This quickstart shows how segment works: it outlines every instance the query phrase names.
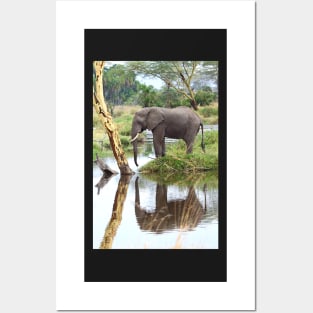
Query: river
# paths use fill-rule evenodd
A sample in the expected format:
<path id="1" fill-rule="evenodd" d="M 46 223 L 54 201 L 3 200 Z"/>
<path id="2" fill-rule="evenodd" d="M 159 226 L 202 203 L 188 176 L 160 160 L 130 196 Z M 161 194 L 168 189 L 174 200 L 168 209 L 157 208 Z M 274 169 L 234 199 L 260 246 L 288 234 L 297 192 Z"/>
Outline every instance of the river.
<path id="1" fill-rule="evenodd" d="M 145 175 L 137 171 L 133 176 L 114 175 L 107 179 L 103 178 L 101 170 L 94 164 L 93 174 L 93 249 L 218 249 L 218 172 L 207 172 L 196 174 L 173 174 L 167 178 L 154 175 Z M 139 148 L 138 162 L 141 166 L 155 157 L 151 144 L 147 143 Z M 115 159 L 107 156 L 103 161 L 112 168 L 118 171 Z M 136 168 L 131 154 L 128 158 L 131 169 Z"/>

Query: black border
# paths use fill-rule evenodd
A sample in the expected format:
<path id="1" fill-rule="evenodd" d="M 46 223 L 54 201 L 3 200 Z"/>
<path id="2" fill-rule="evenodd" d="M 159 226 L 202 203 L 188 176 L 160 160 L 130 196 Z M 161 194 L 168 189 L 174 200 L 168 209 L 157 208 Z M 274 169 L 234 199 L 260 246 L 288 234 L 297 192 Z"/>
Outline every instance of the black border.
<path id="1" fill-rule="evenodd" d="M 85 29 L 84 39 L 85 91 L 85 246 L 84 282 L 223 282 L 227 281 L 227 256 L 226 227 L 227 223 L 226 208 L 227 204 L 226 189 L 227 168 L 226 143 L 226 107 L 227 33 L 226 29 Z M 92 165 L 92 64 L 94 60 L 116 61 L 147 60 L 212 60 L 219 61 L 219 246 L 219 250 L 193 249 L 176 250 L 150 249 L 128 249 L 94 250 L 92 244 L 93 230 Z"/>

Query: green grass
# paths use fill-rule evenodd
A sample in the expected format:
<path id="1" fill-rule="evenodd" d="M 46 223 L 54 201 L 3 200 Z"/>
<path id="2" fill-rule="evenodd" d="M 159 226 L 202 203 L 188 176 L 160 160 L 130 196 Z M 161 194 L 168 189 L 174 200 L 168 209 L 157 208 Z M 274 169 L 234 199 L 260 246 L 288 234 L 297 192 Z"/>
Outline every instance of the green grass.
<path id="1" fill-rule="evenodd" d="M 133 116 L 131 115 L 123 115 L 118 117 L 113 120 L 117 127 L 118 131 L 121 136 L 126 136 L 130 137 L 131 128 Z"/>
<path id="2" fill-rule="evenodd" d="M 103 136 L 101 140 L 93 141 L 93 158 L 95 161 L 96 157 L 96 152 L 100 158 L 101 157 L 114 156 L 111 148 L 109 140 L 107 136 L 104 137 Z M 128 136 L 120 136 L 121 143 L 123 147 L 125 153 L 132 153 L 133 149 Z"/>
<path id="3" fill-rule="evenodd" d="M 218 132 L 216 131 L 204 132 L 205 153 L 201 150 L 201 135 L 197 136 L 194 146 L 193 153 L 189 154 L 186 154 L 186 144 L 181 140 L 172 145 L 168 146 L 168 150 L 165 156 L 151 161 L 138 169 L 143 173 L 161 173 L 161 174 L 173 172 L 184 173 L 192 173 L 202 171 L 218 170 Z"/>

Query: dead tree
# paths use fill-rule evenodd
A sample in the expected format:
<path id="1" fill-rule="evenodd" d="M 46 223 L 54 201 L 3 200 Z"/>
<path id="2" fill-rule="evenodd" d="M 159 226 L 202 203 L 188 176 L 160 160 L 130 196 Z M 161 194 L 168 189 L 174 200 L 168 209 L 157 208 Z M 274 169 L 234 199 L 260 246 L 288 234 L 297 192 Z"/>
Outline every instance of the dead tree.
<path id="1" fill-rule="evenodd" d="M 116 126 L 113 122 L 112 117 L 108 110 L 104 99 L 102 78 L 104 65 L 105 61 L 94 61 L 93 63 L 95 74 L 95 78 L 93 90 L 93 105 L 100 118 L 101 122 L 108 135 L 111 147 L 115 158 L 119 167 L 121 175 L 131 175 L 134 173 L 129 166 L 128 161 L 122 147 L 118 131 Z"/>

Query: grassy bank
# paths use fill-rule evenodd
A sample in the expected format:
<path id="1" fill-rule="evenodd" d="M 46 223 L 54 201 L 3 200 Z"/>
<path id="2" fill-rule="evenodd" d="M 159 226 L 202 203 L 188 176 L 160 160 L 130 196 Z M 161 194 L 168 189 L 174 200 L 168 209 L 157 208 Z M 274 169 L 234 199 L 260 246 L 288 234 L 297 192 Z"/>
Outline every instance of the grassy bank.
<path id="1" fill-rule="evenodd" d="M 169 146 L 165 157 L 155 159 L 143 166 L 139 168 L 139 171 L 143 173 L 163 173 L 161 174 L 172 172 L 189 173 L 203 171 L 216 170 L 218 167 L 218 132 L 216 131 L 204 132 L 205 153 L 201 150 L 201 135 L 197 136 L 194 146 L 193 153 L 189 154 L 186 154 L 186 146 L 184 141 L 180 140 L 176 143 Z"/>

